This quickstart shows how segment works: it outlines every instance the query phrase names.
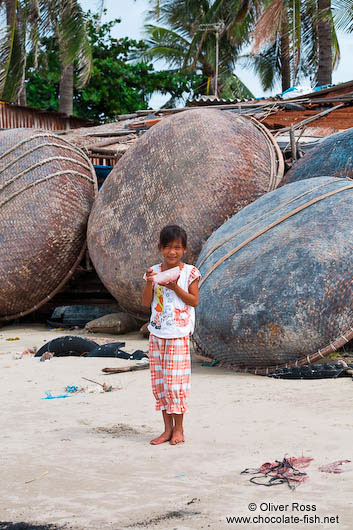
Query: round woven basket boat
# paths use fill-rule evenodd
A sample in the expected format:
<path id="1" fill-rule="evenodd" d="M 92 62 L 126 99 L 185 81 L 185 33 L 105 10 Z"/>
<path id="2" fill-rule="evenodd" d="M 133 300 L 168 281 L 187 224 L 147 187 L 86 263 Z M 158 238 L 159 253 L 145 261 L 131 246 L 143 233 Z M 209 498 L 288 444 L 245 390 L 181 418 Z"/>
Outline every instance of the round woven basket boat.
<path id="1" fill-rule="evenodd" d="M 296 162 L 283 178 L 282 185 L 309 178 L 325 175 L 353 178 L 353 128 L 331 135 L 323 140 L 316 146 L 310 149 L 301 159 Z"/>
<path id="2" fill-rule="evenodd" d="M 83 152 L 49 131 L 29 129 L 14 129 L 0 132 L 0 321 L 5 321 L 22 316 L 36 309 L 51 298 L 64 284 L 74 271 L 84 252 L 88 216 L 97 192 L 97 184 L 93 167 Z"/>
<path id="3" fill-rule="evenodd" d="M 334 351 L 353 337 L 353 288 L 352 267 L 353 257 L 352 232 L 353 181 L 342 178 L 320 177 L 305 180 L 284 186 L 262 197 L 231 218 L 210 237 L 200 255 L 197 265 L 201 272 L 200 301 L 196 311 L 196 324 L 194 340 L 198 350 L 204 356 L 231 364 L 237 369 L 247 369 L 261 374 L 281 365 L 307 364 Z"/>
<path id="4" fill-rule="evenodd" d="M 144 284 L 142 277 L 146 269 L 160 260 L 157 244 L 160 230 L 167 224 L 179 224 L 187 231 L 189 248 L 186 258 L 188 262 L 195 262 L 204 242 L 227 218 L 258 197 L 277 186 L 283 174 L 283 161 L 282 156 L 272 136 L 261 124 L 228 112 L 211 109 L 198 109 L 184 112 L 165 118 L 142 136 L 121 159 L 104 183 L 90 215 L 88 230 L 88 245 L 91 257 L 99 276 L 107 288 L 126 310 L 138 316 L 145 316 L 149 311 L 141 305 L 141 294 Z"/>

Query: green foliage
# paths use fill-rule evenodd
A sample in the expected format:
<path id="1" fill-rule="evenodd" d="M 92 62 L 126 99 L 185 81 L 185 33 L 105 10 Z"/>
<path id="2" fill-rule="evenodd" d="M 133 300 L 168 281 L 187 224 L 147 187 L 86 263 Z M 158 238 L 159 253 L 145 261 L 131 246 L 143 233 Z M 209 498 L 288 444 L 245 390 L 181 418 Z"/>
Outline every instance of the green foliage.
<path id="1" fill-rule="evenodd" d="M 285 56 L 281 49 L 281 40 L 283 28 L 279 22 L 284 15 L 288 21 L 289 53 L 288 57 L 291 73 L 291 85 L 295 85 L 308 77 L 313 81 L 318 70 L 319 64 L 319 57 L 318 22 L 323 19 L 331 22 L 332 51 L 333 67 L 339 62 L 339 46 L 331 10 L 324 13 L 319 13 L 317 0 L 268 0 L 264 5 L 264 9 L 261 16 L 258 20 L 254 35 L 255 45 L 251 54 L 248 58 L 248 63 L 258 75 L 264 90 L 272 89 L 281 78 L 281 70 Z M 342 0 L 342 2 L 347 2 L 352 0 Z M 338 4 L 341 0 L 335 0 Z"/>
<path id="2" fill-rule="evenodd" d="M 226 99 L 254 99 L 255 97 L 248 87 L 235 75 L 223 75 L 220 79 L 221 84 L 222 88 L 222 97 Z"/>
<path id="3" fill-rule="evenodd" d="M 349 33 L 353 33 L 353 5 L 351 0 L 332 0 L 332 9 L 333 15 L 337 30 L 341 30 Z"/>
<path id="4" fill-rule="evenodd" d="M 115 39 L 110 32 L 119 19 L 98 26 L 96 16 L 89 13 L 87 26 L 92 50 L 93 64 L 89 83 L 82 89 L 75 89 L 74 100 L 74 114 L 83 117 L 97 121 L 113 120 L 116 114 L 130 113 L 136 110 L 147 108 L 150 96 L 155 90 L 165 94 L 170 94 L 173 100 L 181 98 L 184 93 L 192 93 L 200 83 L 200 77 L 193 74 L 183 74 L 167 71 L 154 71 L 151 63 L 129 61 L 130 57 L 142 53 L 147 49 L 147 45 L 142 41 L 137 41 L 127 38 Z M 53 37 L 42 41 L 39 52 L 38 68 L 34 69 L 32 56 L 28 57 L 27 84 L 27 97 L 28 105 L 53 110 L 58 110 L 58 95 L 60 76 L 60 59 L 57 39 Z"/>
<path id="5" fill-rule="evenodd" d="M 59 45 L 61 62 L 65 65 L 71 63 L 73 56 L 77 62 L 78 81 L 81 87 L 87 82 L 91 67 L 91 51 L 86 30 L 85 17 L 78 0 L 63 1 L 59 0 L 9 0 L 5 2 L 0 0 L 0 97 L 9 101 L 16 101 L 23 87 L 27 51 L 30 47 L 35 61 L 40 37 L 57 36 Z"/>
<path id="6" fill-rule="evenodd" d="M 262 51 L 256 55 L 248 58 L 250 67 L 252 67 L 259 77 L 261 82 L 262 88 L 267 91 L 273 89 L 276 83 L 280 81 L 281 77 L 281 65 L 280 46 L 279 39 L 276 39 L 275 43 L 270 45 Z"/>
<path id="7" fill-rule="evenodd" d="M 35 68 L 35 59 L 34 52 L 30 52 L 27 57 L 26 88 L 27 104 L 32 107 L 45 109 L 52 111 L 58 111 L 59 101 L 59 85 L 61 73 L 61 65 L 56 37 L 42 39 L 39 52 L 38 63 Z"/>
<path id="8" fill-rule="evenodd" d="M 151 4 L 155 7 L 149 11 L 148 18 L 159 25 L 149 24 L 145 26 L 149 47 L 141 58 L 164 59 L 171 68 L 177 68 L 182 72 L 201 72 L 203 82 L 200 88 L 200 93 L 208 94 L 209 88 L 212 95 L 215 89 L 216 47 L 215 24 L 218 25 L 219 46 L 218 83 L 218 95 L 225 98 L 248 97 L 251 93 L 232 72 L 239 55 L 240 50 L 244 44 L 249 42 L 257 10 L 258 0 L 251 2 L 245 0 L 159 0 L 157 9 L 155 0 L 151 0 Z"/>
<path id="9" fill-rule="evenodd" d="M 16 98 L 19 90 L 22 71 L 24 64 L 24 56 L 22 52 L 24 46 L 26 30 L 25 29 L 25 23 L 22 16 L 18 15 L 16 21 L 12 25 L 12 38 L 10 51 L 6 71 L 1 97 L 5 100 L 12 101 Z"/>

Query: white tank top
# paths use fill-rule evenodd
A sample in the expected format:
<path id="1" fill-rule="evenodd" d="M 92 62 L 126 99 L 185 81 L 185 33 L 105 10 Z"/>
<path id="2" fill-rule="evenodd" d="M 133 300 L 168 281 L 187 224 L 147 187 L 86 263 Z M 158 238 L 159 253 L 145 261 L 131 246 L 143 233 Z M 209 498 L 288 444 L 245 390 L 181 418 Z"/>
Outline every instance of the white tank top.
<path id="1" fill-rule="evenodd" d="M 195 322 L 195 311 L 194 307 L 187 305 L 176 295 L 174 291 L 163 286 L 154 284 L 154 294 L 151 306 L 151 316 L 148 328 L 151 334 L 161 338 L 178 338 L 186 336 L 193 333 Z M 184 264 L 177 283 L 184 291 L 189 292 L 189 287 L 193 281 L 201 278 L 200 272 L 192 265 Z M 161 264 L 157 264 L 152 267 L 154 272 L 161 272 Z"/>

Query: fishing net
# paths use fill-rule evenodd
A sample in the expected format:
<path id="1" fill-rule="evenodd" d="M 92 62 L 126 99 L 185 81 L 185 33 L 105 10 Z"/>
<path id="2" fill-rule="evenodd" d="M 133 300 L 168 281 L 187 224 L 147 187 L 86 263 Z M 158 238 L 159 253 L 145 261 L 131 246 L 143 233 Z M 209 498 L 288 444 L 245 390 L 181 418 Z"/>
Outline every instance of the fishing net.
<path id="1" fill-rule="evenodd" d="M 290 489 L 293 490 L 300 484 L 304 482 L 309 478 L 306 472 L 301 471 L 309 466 L 313 458 L 303 456 L 298 458 L 294 457 L 285 458 L 281 461 L 276 461 L 271 463 L 267 462 L 263 464 L 260 468 L 255 469 L 247 468 L 240 473 L 257 475 L 250 478 L 249 481 L 255 484 L 269 487 L 282 484 L 287 484 Z"/>

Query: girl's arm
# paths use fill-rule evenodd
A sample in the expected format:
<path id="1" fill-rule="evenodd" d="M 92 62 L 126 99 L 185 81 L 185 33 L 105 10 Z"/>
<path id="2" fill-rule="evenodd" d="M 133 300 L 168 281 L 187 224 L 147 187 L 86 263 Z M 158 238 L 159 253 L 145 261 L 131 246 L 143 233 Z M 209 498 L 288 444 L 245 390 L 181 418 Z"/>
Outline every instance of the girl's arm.
<path id="1" fill-rule="evenodd" d="M 184 291 L 182 288 L 177 285 L 177 281 L 164 286 L 174 291 L 176 294 L 185 304 L 195 307 L 198 305 L 199 297 L 199 288 L 198 284 L 199 280 L 197 279 L 192 282 L 189 287 L 189 292 Z"/>
<path id="2" fill-rule="evenodd" d="M 153 290 L 153 285 L 152 276 L 156 274 L 153 270 L 152 268 L 151 268 L 146 271 L 146 284 L 143 291 L 142 296 L 142 304 L 147 307 L 150 307 L 152 302 L 154 293 Z"/>

